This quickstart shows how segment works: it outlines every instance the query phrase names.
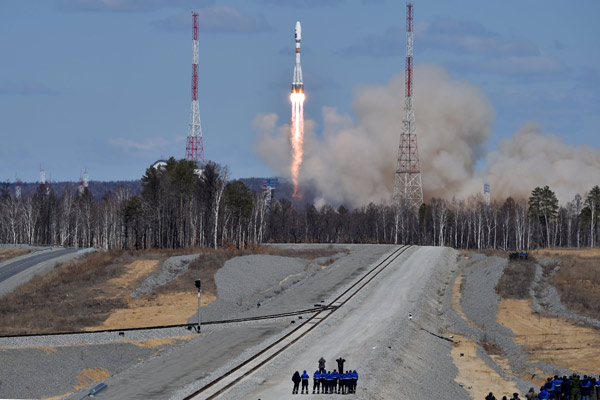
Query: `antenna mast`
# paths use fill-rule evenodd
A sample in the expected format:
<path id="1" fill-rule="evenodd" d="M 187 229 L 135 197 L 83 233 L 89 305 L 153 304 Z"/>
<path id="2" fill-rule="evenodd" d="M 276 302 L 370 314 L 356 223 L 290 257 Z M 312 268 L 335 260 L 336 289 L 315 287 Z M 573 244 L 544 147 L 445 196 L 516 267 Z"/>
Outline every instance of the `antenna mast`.
<path id="1" fill-rule="evenodd" d="M 413 59 L 412 55 L 413 43 L 413 3 L 407 3 L 407 15 L 406 19 L 407 35 L 407 46 L 405 80 L 405 117 L 403 121 L 403 129 L 400 138 L 397 167 L 395 175 L 393 202 L 396 207 L 404 206 L 416 212 L 423 202 L 423 197 L 420 168 L 417 145 L 417 138 L 415 128 L 415 120 L 412 102 L 413 88 Z"/>
<path id="2" fill-rule="evenodd" d="M 192 161 L 199 162 L 202 166 L 204 163 L 204 155 L 203 138 L 201 126 L 198 99 L 198 63 L 199 57 L 198 34 L 198 18 L 199 14 L 197 12 L 193 12 L 193 53 L 192 76 L 192 83 L 191 81 L 192 92 L 191 119 L 189 125 L 186 147 L 186 159 Z"/>

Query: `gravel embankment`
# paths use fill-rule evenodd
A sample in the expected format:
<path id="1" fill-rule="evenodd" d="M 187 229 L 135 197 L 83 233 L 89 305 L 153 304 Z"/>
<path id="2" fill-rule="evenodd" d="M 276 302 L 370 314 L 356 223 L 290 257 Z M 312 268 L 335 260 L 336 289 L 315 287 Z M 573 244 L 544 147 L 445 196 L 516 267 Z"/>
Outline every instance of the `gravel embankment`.
<path id="1" fill-rule="evenodd" d="M 560 268 L 560 259 L 556 258 L 543 258 L 538 260 L 534 280 L 530 288 L 530 295 L 532 299 L 532 307 L 535 311 L 580 322 L 580 323 L 600 329 L 600 320 L 578 314 L 570 310 L 562 304 L 558 291 L 551 283 L 554 276 Z M 554 265 L 554 267 L 548 275 L 545 277 L 543 271 L 545 267 L 550 267 Z"/>
<path id="2" fill-rule="evenodd" d="M 132 297 L 139 298 L 153 291 L 163 285 L 174 280 L 179 276 L 187 271 L 189 264 L 199 256 L 199 254 L 191 254 L 193 255 L 173 256 L 164 261 L 160 268 L 160 270 L 144 279 L 131 294 Z"/>
<path id="3" fill-rule="evenodd" d="M 479 343 L 486 341 L 496 345 L 507 359 L 513 371 L 520 371 L 522 376 L 531 376 L 544 370 L 550 375 L 571 373 L 566 370 L 544 362 L 531 362 L 515 342 L 513 332 L 496 322 L 497 306 L 499 298 L 495 288 L 508 262 L 506 259 L 497 257 L 487 257 L 481 254 L 470 253 L 468 258 L 461 257 L 459 265 L 464 277 L 464 282 L 461 300 L 461 308 L 466 317 L 476 325 L 476 327 L 469 326 L 451 307 L 451 297 L 445 300 L 445 307 L 452 327 L 456 332 Z M 506 375 L 491 359 L 484 349 L 479 346 L 477 354 L 486 364 L 500 375 L 508 380 L 514 380 L 519 390 L 524 393 L 531 387 L 531 383 L 521 378 Z M 458 270 L 452 279 L 456 277 Z"/>

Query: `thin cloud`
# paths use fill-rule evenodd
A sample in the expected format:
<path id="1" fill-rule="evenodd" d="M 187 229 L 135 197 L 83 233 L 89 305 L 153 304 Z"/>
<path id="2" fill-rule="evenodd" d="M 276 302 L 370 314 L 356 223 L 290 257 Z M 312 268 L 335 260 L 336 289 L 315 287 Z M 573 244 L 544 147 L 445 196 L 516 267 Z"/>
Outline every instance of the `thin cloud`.
<path id="1" fill-rule="evenodd" d="M 196 6 L 200 3 L 204 6 L 215 3 L 211 0 L 200 1 L 196 0 L 57 0 L 56 3 L 59 9 L 70 11 L 107 12 L 140 12 L 151 11 L 165 7 L 191 7 Z"/>
<path id="2" fill-rule="evenodd" d="M 272 30 L 265 17 L 261 14 L 255 17 L 250 16 L 243 14 L 234 7 L 226 6 L 216 6 L 204 8 L 197 10 L 199 16 L 198 20 L 200 32 L 211 33 L 232 33 L 234 34 L 267 32 Z M 159 29 L 170 32 L 175 32 L 190 29 L 191 21 L 189 14 L 182 14 L 160 20 L 154 21 L 153 25 Z"/>
<path id="3" fill-rule="evenodd" d="M 439 19 L 432 22 L 423 22 L 415 24 L 415 50 L 428 49 L 468 57 L 468 68 L 476 72 L 497 73 L 520 75 L 531 75 L 535 74 L 550 75 L 565 70 L 564 65 L 557 59 L 543 52 L 538 46 L 526 39 L 505 37 L 476 22 L 460 21 L 449 19 Z M 404 27 L 391 27 L 381 34 L 367 36 L 361 42 L 335 51 L 338 55 L 353 56 L 387 57 L 403 55 L 405 50 L 406 33 Z"/>
<path id="4" fill-rule="evenodd" d="M 347 0 L 255 0 L 259 3 L 262 4 L 282 6 L 288 6 L 296 8 L 306 8 L 329 7 L 333 7 L 345 4 Z"/>
<path id="5" fill-rule="evenodd" d="M 162 150 L 169 145 L 169 142 L 163 138 L 159 137 L 154 137 L 139 141 L 134 141 L 123 138 L 112 138 L 108 139 L 108 143 L 113 147 L 117 148 L 127 153 L 146 155 L 150 155 Z"/>
<path id="6" fill-rule="evenodd" d="M 27 82 L 17 82 L 15 83 L 11 82 L 9 83 L 0 83 L 0 95 L 55 95 L 59 93 L 59 92 L 44 85 L 43 84 Z"/>
<path id="7" fill-rule="evenodd" d="M 475 55 L 512 56 L 520 57 L 527 56 L 537 56 L 541 55 L 540 49 L 528 40 L 519 38 L 508 38 L 489 30 L 478 22 L 458 21 L 450 19 L 439 19 L 432 22 L 426 22 L 415 25 L 415 35 L 419 37 L 419 42 L 422 46 L 449 51 Z"/>

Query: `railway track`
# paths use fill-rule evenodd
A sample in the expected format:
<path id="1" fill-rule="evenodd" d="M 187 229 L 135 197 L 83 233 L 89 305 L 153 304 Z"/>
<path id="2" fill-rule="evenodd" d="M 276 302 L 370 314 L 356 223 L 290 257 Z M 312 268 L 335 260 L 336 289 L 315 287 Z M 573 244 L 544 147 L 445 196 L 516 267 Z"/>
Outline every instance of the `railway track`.
<path id="1" fill-rule="evenodd" d="M 194 400 L 203 399 L 210 400 L 216 398 L 230 389 L 245 378 L 282 353 L 314 329 L 357 294 L 368 284 L 411 246 L 401 246 L 366 273 L 357 281 L 326 306 L 316 311 L 314 315 L 278 340 L 267 347 L 202 387 L 193 393 L 184 398 L 184 400 Z"/>

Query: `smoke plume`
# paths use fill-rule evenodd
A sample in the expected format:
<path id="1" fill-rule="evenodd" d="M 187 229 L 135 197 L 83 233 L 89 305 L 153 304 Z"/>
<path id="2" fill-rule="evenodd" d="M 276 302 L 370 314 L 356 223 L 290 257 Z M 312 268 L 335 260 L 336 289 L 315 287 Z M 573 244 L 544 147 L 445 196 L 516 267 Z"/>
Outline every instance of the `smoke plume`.
<path id="1" fill-rule="evenodd" d="M 526 125 L 511 138 L 500 141 L 498 149 L 486 155 L 485 150 L 495 117 L 494 109 L 482 91 L 470 83 L 451 79 L 444 70 L 436 66 L 420 65 L 415 70 L 415 95 L 413 99 L 424 195 L 426 202 L 433 197 L 462 198 L 482 192 L 484 181 L 491 184 L 492 198 L 502 200 L 508 196 L 526 197 L 535 186 L 547 185 L 555 191 L 562 204 L 578 193 L 582 194 L 596 184 L 600 176 L 600 152 L 596 149 L 568 146 L 555 136 L 544 134 L 536 125 Z M 391 201 L 399 141 L 404 115 L 404 75 L 398 75 L 382 86 L 363 87 L 356 92 L 354 107 L 356 122 L 349 116 L 339 114 L 335 108 L 324 107 L 322 111 L 324 124 L 320 135 L 316 135 L 316 123 L 309 118 L 305 118 L 304 158 L 299 177 L 301 185 L 312 185 L 327 202 L 354 206 Z M 254 127 L 257 131 L 256 145 L 257 153 L 271 168 L 274 173 L 290 179 L 291 150 L 289 140 L 290 124 L 278 125 L 275 114 L 259 114 L 254 121 Z M 475 167 L 478 159 L 485 159 L 484 167 L 478 172 Z"/>

